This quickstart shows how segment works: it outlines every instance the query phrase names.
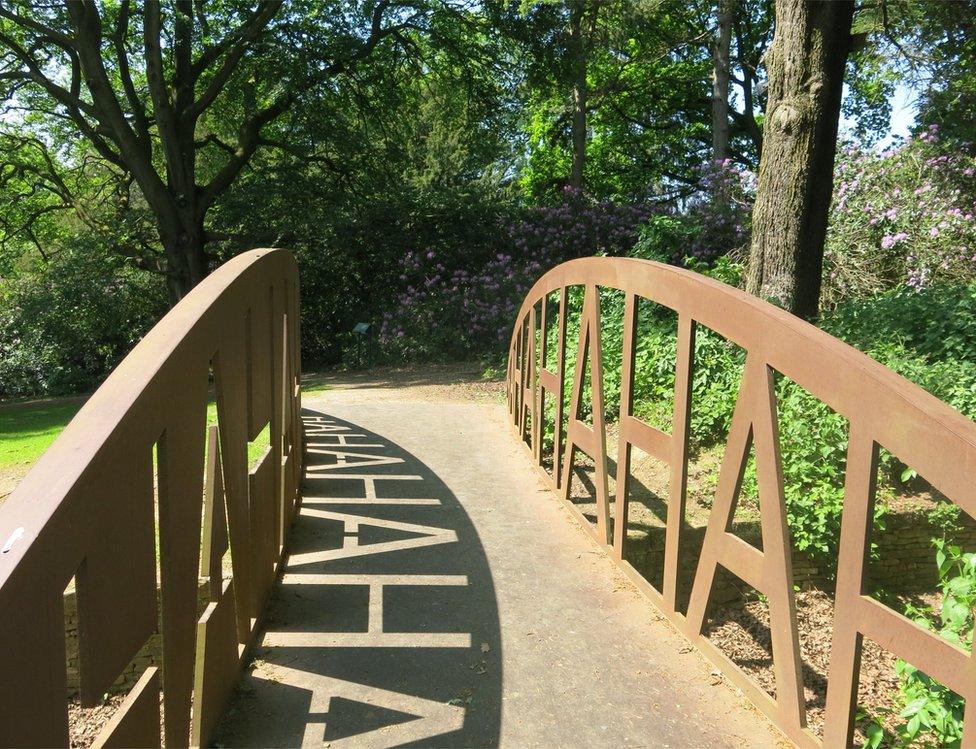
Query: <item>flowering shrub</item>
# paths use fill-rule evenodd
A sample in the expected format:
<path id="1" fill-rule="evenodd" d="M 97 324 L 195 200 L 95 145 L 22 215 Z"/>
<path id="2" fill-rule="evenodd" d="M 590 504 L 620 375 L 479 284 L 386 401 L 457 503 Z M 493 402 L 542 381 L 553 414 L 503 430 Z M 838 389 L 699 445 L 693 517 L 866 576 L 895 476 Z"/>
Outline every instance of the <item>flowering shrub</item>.
<path id="1" fill-rule="evenodd" d="M 751 230 L 751 215 L 756 189 L 756 174 L 726 159 L 705 164 L 698 168 L 699 180 L 681 212 L 655 215 L 643 228 L 634 254 L 640 257 L 678 264 L 685 263 L 687 258 L 706 263 L 729 254 L 740 254 L 747 249 Z"/>
<path id="2" fill-rule="evenodd" d="M 826 307 L 848 297 L 863 297 L 903 285 L 918 289 L 938 281 L 969 281 L 976 277 L 976 159 L 967 146 L 951 151 L 941 143 L 937 125 L 933 125 L 921 135 L 881 153 L 844 148 L 837 161 L 836 185 L 825 252 L 824 302 Z"/>
<path id="3" fill-rule="evenodd" d="M 624 255 L 636 242 L 638 226 L 656 212 L 652 206 L 593 201 L 577 191 L 566 190 L 561 204 L 531 208 L 500 237 L 499 245 L 507 249 L 479 262 L 461 249 L 451 253 L 429 250 L 423 253 L 410 252 L 404 257 L 399 278 L 402 288 L 381 320 L 380 339 L 384 352 L 393 359 L 452 357 L 501 351 L 508 341 L 518 305 L 534 281 L 552 266 L 567 259 L 594 254 Z"/>
<path id="4" fill-rule="evenodd" d="M 527 290 L 543 270 L 543 262 L 535 258 L 516 262 L 511 254 L 499 253 L 475 271 L 453 265 L 459 258 L 446 258 L 430 250 L 425 254 L 409 252 L 404 259 L 400 279 L 407 287 L 396 297 L 396 307 L 384 313 L 380 329 L 380 340 L 387 354 L 396 357 L 422 358 L 455 357 L 471 353 L 485 353 L 507 341 L 518 305 Z"/>
<path id="5" fill-rule="evenodd" d="M 757 181 L 755 173 L 727 159 L 707 164 L 699 169 L 700 179 L 697 191 L 688 204 L 686 214 L 696 230 L 691 242 L 689 254 L 697 260 L 711 261 L 720 256 L 747 249 L 750 237 L 752 208 L 754 204 Z"/>

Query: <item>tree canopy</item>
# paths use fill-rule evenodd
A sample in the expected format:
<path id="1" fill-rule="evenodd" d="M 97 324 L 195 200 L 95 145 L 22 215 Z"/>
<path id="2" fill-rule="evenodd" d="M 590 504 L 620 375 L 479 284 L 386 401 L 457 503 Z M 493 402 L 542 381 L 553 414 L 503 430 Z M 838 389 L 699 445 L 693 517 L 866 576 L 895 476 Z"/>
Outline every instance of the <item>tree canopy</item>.
<path id="1" fill-rule="evenodd" d="M 176 302 L 218 263 L 253 246 L 276 245 L 294 249 L 302 265 L 305 355 L 320 361 L 341 360 L 354 322 L 388 320 L 384 355 L 456 356 L 493 351 L 509 300 L 540 268 L 569 257 L 603 251 L 683 263 L 754 262 L 771 227 L 786 227 L 784 216 L 768 210 L 769 199 L 794 189 L 764 181 L 760 172 L 785 178 L 781 145 L 768 121 L 785 87 L 774 74 L 788 3 L 769 0 L 295 0 L 264 2 L 241 0 L 81 0 L 66 4 L 13 0 L 0 6 L 0 311 L 12 308 L 21 290 L 78 277 L 85 262 L 101 283 L 165 289 L 142 297 L 151 305 Z M 974 0 L 874 0 L 858 5 L 850 22 L 834 23 L 845 60 L 830 86 L 843 102 L 827 108 L 823 145 L 795 175 L 819 201 L 809 232 L 795 209 L 786 240 L 792 249 L 808 238 L 812 262 L 803 267 L 809 292 L 803 314 L 814 315 L 845 293 L 828 272 L 844 277 L 846 289 L 866 289 L 891 276 L 881 268 L 918 269 L 920 254 L 879 262 L 859 276 L 842 262 L 907 246 L 893 229 L 839 257 L 831 233 L 853 227 L 852 209 L 836 210 L 841 177 L 832 191 L 835 154 L 883 152 L 896 93 L 917 103 L 916 130 L 897 157 L 900 170 L 924 148 L 972 153 Z M 967 185 L 933 203 L 966 214 Z M 417 342 L 426 332 L 443 342 L 466 340 L 462 351 Z M 760 282 L 755 292 L 791 307 L 789 299 Z M 799 37 L 787 54 L 796 59 L 816 46 Z M 482 333 L 437 336 L 435 326 Z M 151 320 L 156 311 L 139 308 L 132 319 Z M 427 322 L 414 330 L 397 315 Z M 930 217 L 917 223 L 948 234 Z M 79 309 L 96 306 L 94 290 Z"/>

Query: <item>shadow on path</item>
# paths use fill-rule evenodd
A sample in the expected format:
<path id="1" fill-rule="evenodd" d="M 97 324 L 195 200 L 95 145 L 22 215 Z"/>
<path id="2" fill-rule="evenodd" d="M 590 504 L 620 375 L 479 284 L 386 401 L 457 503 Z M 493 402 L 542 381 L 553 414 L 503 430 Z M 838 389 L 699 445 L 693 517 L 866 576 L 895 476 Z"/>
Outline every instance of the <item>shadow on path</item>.
<path id="1" fill-rule="evenodd" d="M 228 746 L 471 746 L 497 745 L 501 715 L 501 648 L 498 609 L 487 559 L 472 523 L 448 487 L 419 460 L 380 435 L 320 413 L 304 411 L 307 459 L 302 507 L 290 534 L 287 567 L 268 608 L 265 632 L 217 735 L 218 744 Z"/>

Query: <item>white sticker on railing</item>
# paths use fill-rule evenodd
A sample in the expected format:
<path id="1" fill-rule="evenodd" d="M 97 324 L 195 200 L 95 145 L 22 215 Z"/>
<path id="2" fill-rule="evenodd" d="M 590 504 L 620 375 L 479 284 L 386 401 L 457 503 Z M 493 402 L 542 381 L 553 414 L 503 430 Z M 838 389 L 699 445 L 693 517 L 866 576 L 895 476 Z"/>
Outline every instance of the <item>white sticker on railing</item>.
<path id="1" fill-rule="evenodd" d="M 17 541 L 24 536 L 25 531 L 24 527 L 18 527 L 9 537 L 2 548 L 2 553 L 7 554 Z"/>

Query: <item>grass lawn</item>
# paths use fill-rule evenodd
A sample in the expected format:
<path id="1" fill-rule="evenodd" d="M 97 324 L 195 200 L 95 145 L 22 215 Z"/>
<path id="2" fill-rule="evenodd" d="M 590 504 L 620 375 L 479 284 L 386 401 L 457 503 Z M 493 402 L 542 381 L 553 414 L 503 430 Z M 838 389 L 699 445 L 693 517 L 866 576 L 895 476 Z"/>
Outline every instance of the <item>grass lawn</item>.
<path id="1" fill-rule="evenodd" d="M 84 403 L 87 396 L 37 400 L 19 403 L 0 405 L 0 471 L 32 464 L 50 445 Z"/>
<path id="2" fill-rule="evenodd" d="M 9 493 L 20 479 L 47 449 L 86 401 L 87 395 L 73 397 L 45 399 L 0 405 L 0 498 Z M 254 442 L 248 444 L 248 459 L 251 464 L 263 454 L 269 444 L 269 430 L 267 426 Z M 207 419 L 209 425 L 217 422 L 216 404 L 211 401 L 208 405 Z"/>

